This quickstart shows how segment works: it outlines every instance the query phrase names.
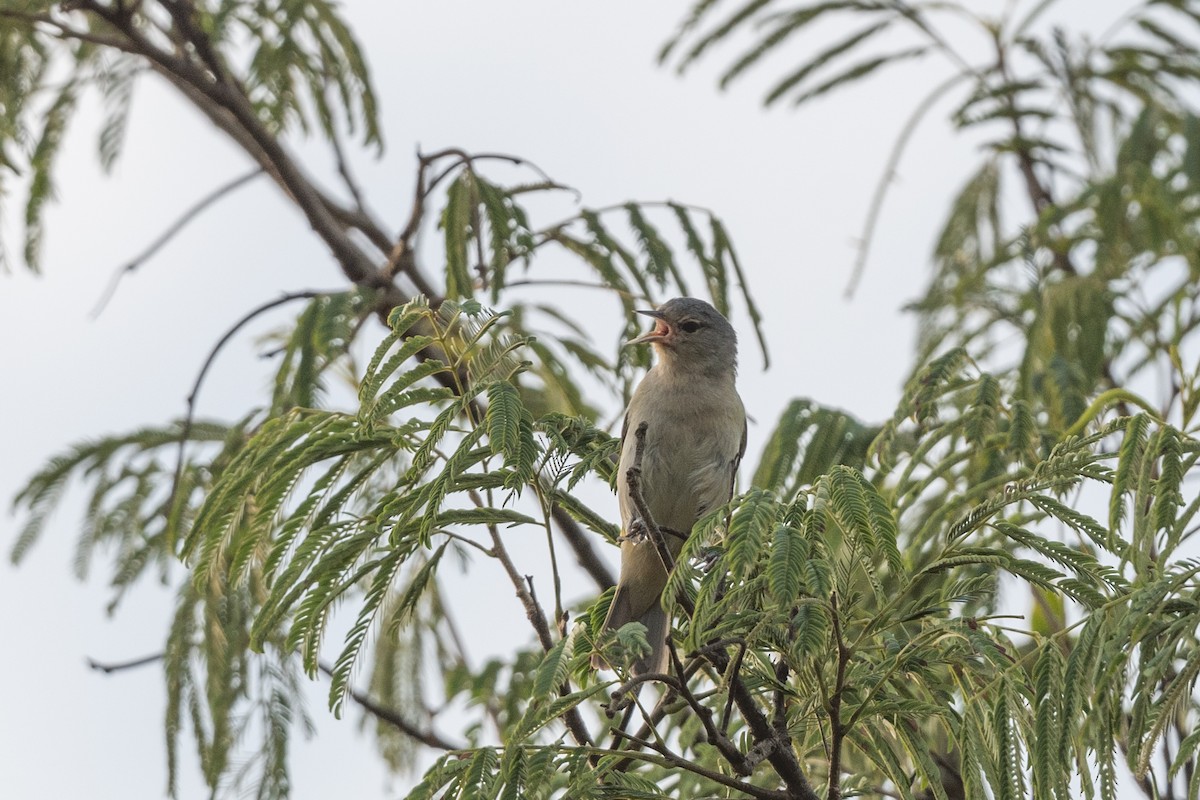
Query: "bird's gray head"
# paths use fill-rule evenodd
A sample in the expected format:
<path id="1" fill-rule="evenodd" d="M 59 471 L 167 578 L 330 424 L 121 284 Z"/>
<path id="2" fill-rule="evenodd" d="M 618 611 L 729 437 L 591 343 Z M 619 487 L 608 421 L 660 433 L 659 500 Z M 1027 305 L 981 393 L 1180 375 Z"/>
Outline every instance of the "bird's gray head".
<path id="1" fill-rule="evenodd" d="M 649 332 L 630 341 L 628 345 L 648 343 L 653 344 L 661 364 L 669 370 L 710 375 L 734 374 L 736 370 L 737 340 L 733 327 L 713 306 L 703 300 L 681 296 L 668 301 L 655 310 L 641 310 L 637 312 L 654 318 L 655 326 Z"/>

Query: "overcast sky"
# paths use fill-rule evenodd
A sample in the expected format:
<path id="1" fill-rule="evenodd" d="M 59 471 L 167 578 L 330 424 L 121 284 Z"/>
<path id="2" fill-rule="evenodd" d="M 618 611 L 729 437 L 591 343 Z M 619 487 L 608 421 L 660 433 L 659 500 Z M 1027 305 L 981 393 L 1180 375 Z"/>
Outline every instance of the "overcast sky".
<path id="1" fill-rule="evenodd" d="M 684 79 L 654 65 L 654 54 L 684 14 L 684 4 L 634 2 L 402 3 L 356 0 L 345 9 L 373 64 L 388 148 L 383 160 L 355 159 L 372 206 L 396 228 L 407 215 L 417 143 L 427 150 L 448 146 L 520 154 L 581 192 L 587 206 L 668 198 L 711 207 L 726 220 L 764 314 L 774 365 L 764 374 L 744 316 L 734 319 L 744 340 L 741 391 L 753 418 L 749 464 L 786 400 L 804 395 L 871 420 L 891 414 L 911 359 L 915 324 L 899 308 L 922 291 L 938 222 L 978 154 L 974 144 L 948 135 L 944 108 L 930 116 L 908 151 L 883 216 L 866 274 L 853 300 L 842 297 L 871 191 L 904 117 L 948 68 L 931 58 L 796 112 L 760 109 L 763 82 L 752 77 L 726 94 L 716 91 L 712 73 L 729 59 L 719 55 Z M 50 211 L 42 277 L 17 269 L 0 280 L 0 370 L 6 389 L 0 397 L 0 494 L 6 501 L 48 457 L 80 439 L 177 418 L 201 362 L 218 336 L 248 309 L 287 290 L 341 288 L 345 281 L 326 250 L 272 185 L 258 180 L 209 211 L 121 286 L 99 319 L 88 318 L 114 271 L 205 192 L 248 169 L 248 162 L 207 123 L 152 79 L 139 85 L 125 154 L 112 177 L 102 175 L 95 160 L 95 104 L 70 133 L 58 171 L 60 200 Z M 172 593 L 150 584 L 136 589 L 114 619 L 103 614 L 109 594 L 102 564 L 83 584 L 70 578 L 78 505 L 53 519 L 45 538 L 19 570 L 5 564 L 0 580 L 1 662 L 0 785 L 6 798 L 161 797 L 165 781 L 163 680 L 157 666 L 106 677 L 85 667 L 85 657 L 117 662 L 161 650 Z M 316 684 L 310 706 L 319 723 L 319 739 L 296 748 L 294 798 L 390 797 L 404 789 L 409 778 L 388 779 L 351 713 L 340 724 L 327 716 L 324 684 Z M 222 356 L 200 398 L 200 415 L 233 416 L 261 401 L 267 378 L 250 333 L 235 340 Z M 1059 3 L 1053 14 L 1102 31 L 1129 3 L 1076 1 Z M 617 328 L 616 307 L 551 293 L 608 343 Z M 495 601 L 521 642 L 529 635 L 511 590 Z M 192 751 L 186 750 L 184 798 L 203 794 Z M 328 158 L 318 147 L 301 146 L 316 174 L 328 174 Z M 7 551 L 21 519 L 1 516 L 0 539 Z M 16 208 L 5 208 L 6 234 L 13 245 Z M 286 312 L 256 327 L 259 334 L 286 319 Z"/>

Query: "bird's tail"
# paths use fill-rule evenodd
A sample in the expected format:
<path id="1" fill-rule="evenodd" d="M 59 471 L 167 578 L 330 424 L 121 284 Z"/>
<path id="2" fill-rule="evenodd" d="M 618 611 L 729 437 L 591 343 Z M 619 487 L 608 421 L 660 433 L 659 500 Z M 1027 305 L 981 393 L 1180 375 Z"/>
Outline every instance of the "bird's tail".
<path id="1" fill-rule="evenodd" d="M 657 599 L 637 617 L 633 617 L 633 611 L 630 607 L 628 592 L 619 584 L 601 631 L 615 630 L 632 621 L 641 622 L 646 628 L 646 637 L 652 651 L 646 656 L 634 662 L 632 668 L 635 675 L 666 672 L 668 663 L 668 639 L 670 632 L 669 620 L 661 604 L 661 600 Z M 592 655 L 592 667 L 598 669 L 607 665 L 599 655 Z"/>

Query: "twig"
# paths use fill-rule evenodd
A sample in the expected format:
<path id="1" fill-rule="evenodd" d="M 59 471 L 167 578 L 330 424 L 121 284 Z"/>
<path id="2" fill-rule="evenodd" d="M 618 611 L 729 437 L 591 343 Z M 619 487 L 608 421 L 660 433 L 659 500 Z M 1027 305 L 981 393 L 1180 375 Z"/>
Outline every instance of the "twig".
<path id="1" fill-rule="evenodd" d="M 664 745 L 640 738 L 634 735 L 617 731 L 617 735 L 645 749 L 651 750 L 663 757 L 671 765 L 693 773 L 761 800 L 788 800 L 791 794 L 779 790 L 763 788 L 747 784 L 723 774 L 706 768 L 672 752 Z"/>
<path id="2" fill-rule="evenodd" d="M 194 423 L 196 403 L 199 392 L 205 378 L 216 357 L 228 341 L 247 324 L 265 312 L 292 301 L 300 299 L 311 299 L 328 295 L 334 292 L 304 291 L 284 295 L 276 299 L 260 305 L 248 312 L 226 331 L 210 351 L 201 368 L 186 399 L 187 410 L 179 433 L 178 455 L 171 486 L 169 507 L 174 517 L 174 511 L 182 500 L 178 495 L 185 457 L 186 444 Z"/>
<path id="3" fill-rule="evenodd" d="M 613 698 L 623 697 L 633 693 L 640 685 L 650 682 L 660 682 L 678 691 L 681 691 L 681 684 L 677 677 L 668 673 L 648 672 L 632 676 L 610 693 Z M 618 710 L 625 707 L 623 703 L 616 706 Z"/>
<path id="4" fill-rule="evenodd" d="M 845 643 L 841 629 L 836 591 L 830 598 L 832 625 L 832 634 L 835 641 L 837 656 L 836 676 L 832 694 L 828 701 L 831 735 L 827 800 L 841 800 L 840 783 L 842 746 L 847 728 L 841 717 L 841 706 L 845 685 L 846 668 L 851 654 Z"/>
<path id="5" fill-rule="evenodd" d="M 730 691 L 739 710 L 757 744 L 761 744 L 766 758 L 787 787 L 787 797 L 796 800 L 821 800 L 810 784 L 796 755 L 786 731 L 780 732 L 773 727 L 755 701 L 754 697 L 738 675 L 733 675 L 730 680 Z M 729 667 L 729 658 L 722 650 L 706 646 L 701 652 L 718 670 L 723 672 Z M 773 739 L 774 744 L 763 744 Z"/>
<path id="6" fill-rule="evenodd" d="M 545 532 L 553 579 L 555 602 L 554 618 L 560 638 L 566 636 L 566 629 L 569 614 L 564 610 L 562 599 L 562 590 L 561 579 L 551 522 L 550 509 L 552 501 L 543 490 L 541 480 L 533 480 L 531 485 L 538 497 L 539 505 L 543 515 L 543 525 Z"/>
<path id="7" fill-rule="evenodd" d="M 960 72 L 938 86 L 921 101 L 906 121 L 893 145 L 887 161 L 873 191 L 866 219 L 859 237 L 857 251 L 850 278 L 844 291 L 844 298 L 852 298 L 864 273 L 870 250 L 886 196 L 896 176 L 900 161 L 918 125 L 941 97 L 963 79 L 971 77 L 972 73 Z"/>
<path id="8" fill-rule="evenodd" d="M 431 748 L 449 751 L 464 749 L 464 745 L 457 745 L 447 740 L 434 731 L 420 728 L 404 719 L 399 713 L 381 705 L 364 693 L 351 688 L 348 695 L 366 711 L 382 721 L 391 725 L 410 737 Z M 321 662 L 318 667 L 327 677 L 332 677 L 334 671 L 328 664 Z"/>
<path id="9" fill-rule="evenodd" d="M 660 697 L 651 713 L 636 736 L 642 739 L 652 735 L 656 735 L 655 727 L 666 715 L 667 709 L 673 705 L 679 694 L 672 684 L 668 684 L 666 690 Z M 696 658 L 689 661 L 680 680 L 687 681 L 701 669 L 704 663 L 702 659 Z M 613 764 L 614 771 L 625 772 L 632 766 L 632 759 L 627 757 Z M 616 749 L 616 744 L 618 737 L 614 737 L 613 749 Z M 622 731 L 625 726 L 624 720 L 621 727 Z"/>
<path id="10" fill-rule="evenodd" d="M 573 517 L 559 504 L 551 502 L 551 516 L 569 545 L 575 553 L 577 562 L 595 581 L 602 592 L 615 585 L 616 581 L 607 565 L 596 552 L 588 535 Z"/>
<path id="11" fill-rule="evenodd" d="M 554 646 L 547 619 L 536 599 L 525 584 L 525 579 L 516 568 L 498 532 L 493 526 L 488 526 L 493 542 L 493 552 L 508 576 L 526 612 L 527 617 L 533 627 L 543 649 L 548 652 Z M 563 716 L 567 727 L 578 744 L 589 747 L 594 746 L 577 708 L 572 708 Z"/>
<path id="12" fill-rule="evenodd" d="M 700 720 L 710 743 L 714 745 L 725 758 L 736 774 L 747 778 L 753 771 L 753 766 L 726 733 L 714 724 L 712 710 L 701 704 L 691 691 L 687 684 L 686 673 L 673 644 L 668 639 L 668 647 L 673 666 L 680 677 L 675 681 L 679 694 L 692 709 Z"/>
<path id="13" fill-rule="evenodd" d="M 168 243 L 185 227 L 206 209 L 227 195 L 264 173 L 263 168 L 259 167 L 215 189 L 188 209 L 156 239 L 140 253 L 136 255 L 114 273 L 106 289 L 89 315 L 94 321 L 101 314 L 114 295 L 122 278 L 127 274 L 134 272 Z"/>
<path id="14" fill-rule="evenodd" d="M 330 127 L 330 142 L 334 153 L 337 170 L 349 192 L 359 213 L 364 215 L 368 213 L 359 185 L 350 170 L 348 161 L 336 125 Z"/>
<path id="15" fill-rule="evenodd" d="M 382 721 L 395 727 L 405 734 L 432 748 L 444 750 L 453 750 L 462 749 L 462 745 L 455 745 L 431 730 L 424 730 L 408 722 L 395 711 L 381 705 L 362 692 L 351 689 L 348 695 L 366 711 Z M 108 674 L 119 672 L 144 666 L 161 661 L 164 657 L 164 653 L 158 653 L 125 662 L 99 662 L 89 657 L 87 662 L 90 669 Z M 332 670 L 326 663 L 320 663 L 319 669 L 328 676 L 332 676 Z"/>
<path id="16" fill-rule="evenodd" d="M 744 642 L 739 642 L 738 647 L 737 655 L 733 661 L 732 670 L 730 674 L 730 682 L 738 678 L 740 674 L 741 665 L 746 651 L 746 647 Z M 728 696 L 723 713 L 720 727 L 722 731 L 727 732 L 730 721 L 734 697 L 732 690 Z"/>
<path id="17" fill-rule="evenodd" d="M 420 291 L 433 298 L 436 294 L 416 267 L 413 239 L 418 233 L 424 218 L 426 201 L 439 184 L 463 164 L 474 171 L 474 162 L 481 160 L 497 160 L 531 168 L 553 188 L 565 188 L 552 181 L 546 173 L 534 164 L 523 158 L 501 153 L 486 153 L 472 154 L 460 148 L 447 148 L 428 154 L 422 154 L 418 148 L 417 156 L 419 165 L 414 195 L 408 219 L 389 251 L 388 260 L 383 272 L 390 279 L 401 273 L 409 276 Z M 428 172 L 437 162 L 452 156 L 456 160 L 430 179 Z"/>
<path id="18" fill-rule="evenodd" d="M 164 653 L 156 653 L 140 658 L 124 662 L 109 662 L 107 663 L 99 662 L 89 657 L 87 660 L 88 667 L 93 670 L 102 672 L 109 674 L 145 666 L 162 660 L 164 657 Z"/>
<path id="19" fill-rule="evenodd" d="M 495 160 L 507 162 L 515 166 L 528 167 L 538 174 L 544 181 L 554 183 L 551 177 L 539 166 L 525 158 L 504 153 L 490 152 L 471 154 L 461 148 L 450 147 L 422 157 L 431 163 L 450 156 L 456 156 L 459 160 L 449 168 L 452 169 L 464 163 L 474 169 L 474 161 L 489 160 Z"/>

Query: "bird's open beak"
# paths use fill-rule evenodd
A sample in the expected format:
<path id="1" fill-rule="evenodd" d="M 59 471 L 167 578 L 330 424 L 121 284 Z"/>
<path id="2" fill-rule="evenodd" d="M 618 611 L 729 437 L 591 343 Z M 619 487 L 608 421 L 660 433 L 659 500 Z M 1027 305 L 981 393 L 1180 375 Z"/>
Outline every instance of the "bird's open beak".
<path id="1" fill-rule="evenodd" d="M 671 332 L 669 327 L 665 321 L 663 313 L 657 310 L 636 310 L 636 313 L 649 316 L 655 319 L 655 326 L 648 332 L 625 343 L 625 346 L 659 342 L 666 338 Z"/>

